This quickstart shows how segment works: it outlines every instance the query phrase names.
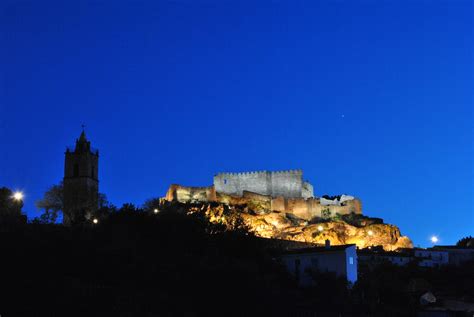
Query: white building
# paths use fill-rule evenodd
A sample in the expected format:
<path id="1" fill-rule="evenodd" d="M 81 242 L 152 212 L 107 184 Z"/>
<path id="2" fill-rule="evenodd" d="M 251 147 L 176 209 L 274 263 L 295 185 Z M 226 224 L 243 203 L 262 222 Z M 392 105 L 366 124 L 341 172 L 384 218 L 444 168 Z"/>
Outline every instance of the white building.
<path id="1" fill-rule="evenodd" d="M 388 252 L 377 249 L 373 251 L 369 249 L 358 250 L 358 258 L 359 262 L 368 265 L 369 267 L 373 267 L 381 264 L 385 262 L 389 262 L 395 265 L 400 266 L 405 266 L 412 262 L 414 258 L 411 254 L 404 252 L 394 252 L 396 251 Z"/>
<path id="2" fill-rule="evenodd" d="M 357 280 L 357 259 L 356 246 L 352 244 L 348 245 L 330 246 L 328 240 L 325 247 L 316 247 L 299 249 L 295 249 L 287 252 L 280 256 L 280 261 L 285 265 L 287 269 L 297 280 L 300 286 L 308 286 L 312 284 L 313 280 L 310 271 L 325 272 L 334 272 L 337 276 L 341 276 L 346 278 L 348 282 L 355 283 Z"/>
<path id="3" fill-rule="evenodd" d="M 414 261 L 418 266 L 423 267 L 435 268 L 447 265 L 459 265 L 464 262 L 470 261 L 474 261 L 474 248 L 453 246 L 434 246 L 433 248 L 421 249 L 423 248 L 405 249 L 400 249 L 395 252 L 389 252 L 385 251 L 380 247 L 371 247 L 364 249 L 358 250 L 358 259 L 360 263 L 372 267 L 376 266 L 384 262 L 390 262 L 395 265 L 404 266 Z"/>
<path id="4" fill-rule="evenodd" d="M 333 198 L 335 199 L 330 199 L 323 197 L 320 198 L 320 204 L 323 206 L 329 206 L 333 205 L 336 206 L 340 206 L 344 205 L 345 202 L 354 200 L 356 198 L 355 197 L 348 195 L 343 194 L 343 195 Z"/>
<path id="5" fill-rule="evenodd" d="M 464 262 L 474 260 L 474 248 L 454 246 L 434 246 L 431 250 L 443 251 L 447 252 L 449 256 L 449 264 L 451 265 L 455 265 L 457 266 Z"/>
<path id="6" fill-rule="evenodd" d="M 414 249 L 414 254 L 415 258 L 419 261 L 418 265 L 422 267 L 438 267 L 450 264 L 449 263 L 449 253 L 446 251 L 430 249 Z"/>

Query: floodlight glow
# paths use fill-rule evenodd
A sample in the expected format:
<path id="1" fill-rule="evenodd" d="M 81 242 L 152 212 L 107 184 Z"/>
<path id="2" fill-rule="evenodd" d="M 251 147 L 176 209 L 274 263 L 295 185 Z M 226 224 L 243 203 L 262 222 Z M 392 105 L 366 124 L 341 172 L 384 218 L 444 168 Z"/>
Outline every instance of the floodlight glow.
<path id="1" fill-rule="evenodd" d="M 320 225 L 317 227 L 318 231 L 323 231 L 324 230 L 323 226 Z"/>
<path id="2" fill-rule="evenodd" d="M 436 236 L 432 236 L 430 239 L 432 243 L 437 243 L 439 240 L 440 239 Z"/>
<path id="3" fill-rule="evenodd" d="M 17 201 L 22 201 L 24 197 L 24 194 L 21 192 L 18 191 L 13 194 L 13 199 Z"/>
<path id="4" fill-rule="evenodd" d="M 97 224 L 98 223 L 98 219 L 96 218 L 94 218 L 93 221 L 94 224 Z"/>
<path id="5" fill-rule="evenodd" d="M 154 212 L 155 214 L 158 213 L 158 209 L 154 209 Z"/>
<path id="6" fill-rule="evenodd" d="M 372 230 L 369 230 L 368 233 L 369 236 L 373 236 L 373 234 L 374 234 Z"/>

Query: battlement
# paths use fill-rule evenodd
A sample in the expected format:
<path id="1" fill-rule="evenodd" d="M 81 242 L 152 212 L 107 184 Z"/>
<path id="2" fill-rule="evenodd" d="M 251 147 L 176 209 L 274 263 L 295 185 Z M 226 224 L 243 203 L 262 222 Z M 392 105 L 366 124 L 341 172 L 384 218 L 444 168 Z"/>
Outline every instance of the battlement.
<path id="1" fill-rule="evenodd" d="M 292 170 L 280 171 L 276 171 L 270 173 L 274 174 L 291 174 L 302 175 L 302 170 L 296 169 L 298 170 Z"/>
<path id="2" fill-rule="evenodd" d="M 233 195 L 242 196 L 243 192 L 247 191 L 269 196 L 278 197 L 297 198 L 302 197 L 306 198 L 313 197 L 313 188 L 311 184 L 304 182 L 302 177 L 303 173 L 299 168 L 295 170 L 273 171 L 265 171 L 239 172 L 235 173 L 229 172 L 219 173 L 214 176 L 214 185 L 217 192 Z"/>
<path id="3" fill-rule="evenodd" d="M 251 172 L 224 172 L 216 174 L 215 177 L 224 176 L 239 176 L 243 175 L 260 174 L 266 174 L 270 172 L 266 171 L 253 171 Z"/>
<path id="4" fill-rule="evenodd" d="M 216 174 L 215 173 L 215 177 L 226 176 L 234 176 L 253 175 L 257 175 L 278 174 L 289 174 L 302 175 L 302 170 L 296 169 L 298 170 L 293 170 L 273 171 L 265 171 L 267 170 L 261 171 L 241 172 L 224 172 Z"/>

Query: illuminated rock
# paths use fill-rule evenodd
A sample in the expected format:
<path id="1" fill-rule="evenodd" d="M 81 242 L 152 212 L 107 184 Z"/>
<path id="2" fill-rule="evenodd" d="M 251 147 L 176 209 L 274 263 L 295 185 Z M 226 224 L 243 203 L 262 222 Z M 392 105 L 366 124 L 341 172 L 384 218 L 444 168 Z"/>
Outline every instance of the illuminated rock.
<path id="1" fill-rule="evenodd" d="M 349 244 L 355 244 L 361 248 L 377 245 L 381 245 L 387 250 L 394 250 L 398 248 L 412 248 L 412 243 L 408 237 L 401 236 L 399 229 L 395 226 L 383 223 L 383 219 L 364 217 L 362 213 L 362 204 L 360 200 L 350 195 L 346 195 L 314 197 L 312 185 L 303 181 L 302 172 L 298 171 L 270 172 L 232 173 L 219 174 L 214 177 L 214 186 L 204 187 L 189 187 L 177 185 L 171 185 L 163 202 L 176 208 L 188 208 L 187 213 L 203 213 L 210 222 L 224 225 L 229 229 L 235 229 L 236 224 L 243 222 L 247 229 L 260 237 L 281 239 L 304 242 L 322 244 L 328 239 L 332 245 Z M 175 205 L 181 203 L 180 207 Z"/>
<path id="2" fill-rule="evenodd" d="M 361 215 L 354 214 L 349 217 L 336 220 L 322 220 L 322 222 L 312 223 L 297 217 L 291 213 L 276 212 L 256 213 L 244 204 L 234 205 L 215 202 L 211 203 L 199 203 L 192 206 L 187 204 L 171 205 L 178 209 L 184 208 L 188 214 L 203 213 L 210 222 L 224 225 L 231 230 L 235 229 L 240 224 L 239 218 L 246 229 L 252 232 L 259 237 L 280 239 L 319 244 L 324 244 L 327 239 L 334 245 L 351 244 L 356 244 L 359 248 L 380 245 L 386 250 L 395 250 L 399 248 L 413 248 L 412 243 L 409 238 L 400 234 L 400 230 L 394 225 L 380 223 L 380 219 L 375 220 Z M 352 224 L 343 220 L 348 219 Z M 159 209 L 165 209 L 165 205 Z"/>

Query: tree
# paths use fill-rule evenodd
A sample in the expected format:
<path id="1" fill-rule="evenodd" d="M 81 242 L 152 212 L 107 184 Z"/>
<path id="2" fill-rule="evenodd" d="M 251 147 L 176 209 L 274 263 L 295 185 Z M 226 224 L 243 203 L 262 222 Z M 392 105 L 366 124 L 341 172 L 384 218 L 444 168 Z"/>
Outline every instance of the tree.
<path id="1" fill-rule="evenodd" d="M 151 212 L 155 210 L 155 209 L 159 210 L 160 208 L 161 198 L 151 198 L 144 202 L 143 209 L 148 212 Z"/>
<path id="2" fill-rule="evenodd" d="M 59 211 L 63 211 L 64 205 L 64 191 L 63 182 L 61 182 L 57 185 L 54 185 L 48 189 L 45 193 L 43 198 L 35 203 L 36 207 L 40 209 L 44 209 L 44 213 L 40 217 L 38 221 L 41 223 L 55 223 L 57 219 Z"/>
<path id="3" fill-rule="evenodd" d="M 321 212 L 321 214 L 322 218 L 327 219 L 331 218 L 331 213 L 329 208 L 325 208 L 327 209 L 323 209 Z"/>
<path id="4" fill-rule="evenodd" d="M 101 209 L 103 208 L 108 209 L 108 208 L 113 209 L 114 207 L 108 200 L 106 195 L 102 193 L 98 193 L 98 208 Z"/>
<path id="5" fill-rule="evenodd" d="M 469 247 L 474 248 L 474 238 L 472 236 L 468 236 L 461 239 L 456 243 L 456 246 L 463 247 Z"/>
<path id="6" fill-rule="evenodd" d="M 50 210 L 45 210 L 40 216 L 39 218 L 37 217 L 33 219 L 32 223 L 47 224 L 53 224 L 56 222 L 57 218 L 57 213 L 49 211 Z"/>
<path id="7" fill-rule="evenodd" d="M 36 207 L 44 210 L 40 217 L 35 219 L 35 222 L 43 224 L 47 224 L 56 223 L 59 213 L 64 211 L 64 188 L 62 180 L 58 185 L 54 185 L 49 188 L 45 193 L 43 198 L 35 203 Z M 108 210 L 114 208 L 108 201 L 106 195 L 102 193 L 99 193 L 96 202 L 95 200 L 89 208 L 95 210 L 98 206 L 98 213 L 102 215 Z M 83 222 L 85 217 L 90 218 L 94 215 L 83 215 L 78 222 Z"/>
<path id="8" fill-rule="evenodd" d="M 130 203 L 124 203 L 120 209 L 119 210 L 120 213 L 128 214 L 132 214 L 141 210 L 137 208 L 136 207 L 134 204 Z"/>

